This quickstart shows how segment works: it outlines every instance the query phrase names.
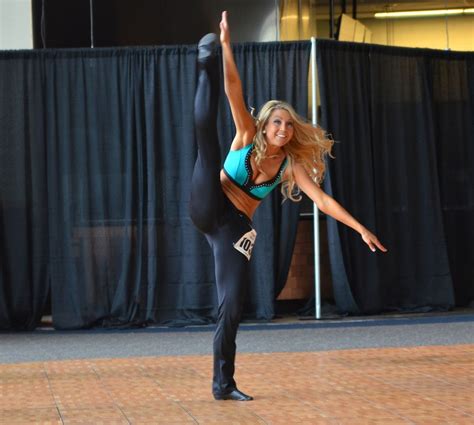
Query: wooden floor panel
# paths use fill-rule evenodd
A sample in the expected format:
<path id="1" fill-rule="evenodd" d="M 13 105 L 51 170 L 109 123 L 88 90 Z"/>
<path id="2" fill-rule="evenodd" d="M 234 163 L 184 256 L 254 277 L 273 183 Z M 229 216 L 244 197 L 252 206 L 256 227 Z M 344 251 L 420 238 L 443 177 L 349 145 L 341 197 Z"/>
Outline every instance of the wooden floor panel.
<path id="1" fill-rule="evenodd" d="M 212 361 L 211 356 L 185 356 L 145 358 L 80 360 L 0 365 L 0 423 L 5 424 L 228 424 L 326 424 L 330 425 L 395 424 L 474 424 L 474 345 L 344 350 L 320 352 L 288 353 L 238 354 L 236 379 L 241 390 L 254 396 L 256 400 L 249 402 L 214 401 L 210 392 Z"/>

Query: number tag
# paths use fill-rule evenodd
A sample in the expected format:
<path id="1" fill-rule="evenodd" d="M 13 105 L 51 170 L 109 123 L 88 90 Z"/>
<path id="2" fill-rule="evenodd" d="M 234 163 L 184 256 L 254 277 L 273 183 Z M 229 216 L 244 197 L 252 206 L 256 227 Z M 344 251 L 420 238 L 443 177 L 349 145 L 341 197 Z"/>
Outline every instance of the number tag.
<path id="1" fill-rule="evenodd" d="M 253 228 L 252 230 L 246 233 L 235 243 L 233 245 L 235 249 L 245 255 L 248 260 L 250 260 L 253 248 L 256 238 L 257 234 L 255 230 Z"/>

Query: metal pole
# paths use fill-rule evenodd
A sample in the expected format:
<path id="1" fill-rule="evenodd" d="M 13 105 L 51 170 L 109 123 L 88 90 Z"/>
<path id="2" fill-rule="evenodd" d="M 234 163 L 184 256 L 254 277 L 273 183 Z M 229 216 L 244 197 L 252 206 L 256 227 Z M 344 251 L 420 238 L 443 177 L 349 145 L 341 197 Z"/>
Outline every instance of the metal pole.
<path id="1" fill-rule="evenodd" d="M 94 48 L 94 31 L 93 4 L 93 0 L 90 0 L 89 4 L 90 12 L 90 36 L 91 48 Z"/>
<path id="2" fill-rule="evenodd" d="M 315 315 L 316 319 L 321 319 L 321 302 L 320 279 L 320 258 L 319 235 L 319 209 L 313 201 L 313 224 L 314 246 L 314 259 L 315 281 Z M 311 36 L 311 59 L 312 93 L 312 122 L 313 126 L 317 126 L 317 88 L 316 65 L 316 38 Z"/>
<path id="3" fill-rule="evenodd" d="M 329 38 L 332 39 L 334 38 L 334 0 L 329 0 Z"/>
<path id="4" fill-rule="evenodd" d="M 40 30 L 42 42 L 43 46 L 41 47 L 45 48 L 47 47 L 46 38 L 46 24 L 45 5 L 45 0 L 42 0 L 41 19 Z"/>

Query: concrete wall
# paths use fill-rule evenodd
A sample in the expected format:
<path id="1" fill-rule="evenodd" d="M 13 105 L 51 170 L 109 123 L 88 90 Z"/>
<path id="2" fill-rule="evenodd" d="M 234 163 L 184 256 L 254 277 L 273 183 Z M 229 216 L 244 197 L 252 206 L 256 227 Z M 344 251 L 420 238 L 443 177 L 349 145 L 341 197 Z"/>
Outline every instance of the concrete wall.
<path id="1" fill-rule="evenodd" d="M 372 43 L 408 47 L 422 47 L 438 49 L 447 49 L 446 24 L 445 18 L 425 18 L 423 19 L 395 19 L 391 20 L 369 19 L 360 20 L 360 21 L 372 31 Z M 449 47 L 451 50 L 468 51 L 474 51 L 474 15 L 469 15 L 465 16 L 452 16 L 447 19 L 449 40 Z"/>
<path id="2" fill-rule="evenodd" d="M 215 10 L 219 13 L 223 10 L 227 10 L 229 14 L 229 19 L 232 26 L 232 37 L 233 41 L 237 42 L 260 41 L 258 42 L 275 41 L 279 39 L 279 0 L 220 0 L 215 6 Z"/>
<path id="3" fill-rule="evenodd" d="M 31 0 L 0 0 L 0 50 L 17 49 L 29 49 L 33 47 L 32 28 L 32 21 Z"/>
<path id="4" fill-rule="evenodd" d="M 440 49 L 446 49 L 447 45 L 446 30 L 446 22 L 444 18 L 400 19 L 393 19 L 389 20 L 372 18 L 359 20 L 372 31 L 372 43 L 392 46 L 413 47 Z M 465 16 L 452 16 L 448 18 L 448 24 L 449 46 L 450 50 L 467 51 L 474 51 L 474 15 L 467 15 Z M 329 30 L 329 26 L 326 20 L 317 20 L 317 29 L 318 37 L 323 38 L 328 38 Z"/>

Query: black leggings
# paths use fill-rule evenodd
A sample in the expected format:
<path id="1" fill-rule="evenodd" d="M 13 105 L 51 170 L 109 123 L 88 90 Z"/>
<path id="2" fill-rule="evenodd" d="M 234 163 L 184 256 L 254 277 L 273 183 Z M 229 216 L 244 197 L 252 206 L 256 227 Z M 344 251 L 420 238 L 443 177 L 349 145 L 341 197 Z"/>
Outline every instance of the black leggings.
<path id="1" fill-rule="evenodd" d="M 223 192 L 220 181 L 221 158 L 217 132 L 217 105 L 219 81 L 217 63 L 208 63 L 205 69 L 202 65 L 199 71 L 198 87 L 195 98 L 194 113 L 198 152 L 191 185 L 190 216 L 196 227 L 204 233 L 213 251 L 218 299 L 217 327 L 215 333 L 213 347 L 214 360 L 213 383 L 212 390 L 215 395 L 227 394 L 237 388 L 233 377 L 236 348 L 235 340 L 241 316 L 249 278 L 249 261 L 247 256 L 237 250 L 235 246 L 250 244 L 246 236 L 253 232 L 250 219 L 235 208 Z"/>

